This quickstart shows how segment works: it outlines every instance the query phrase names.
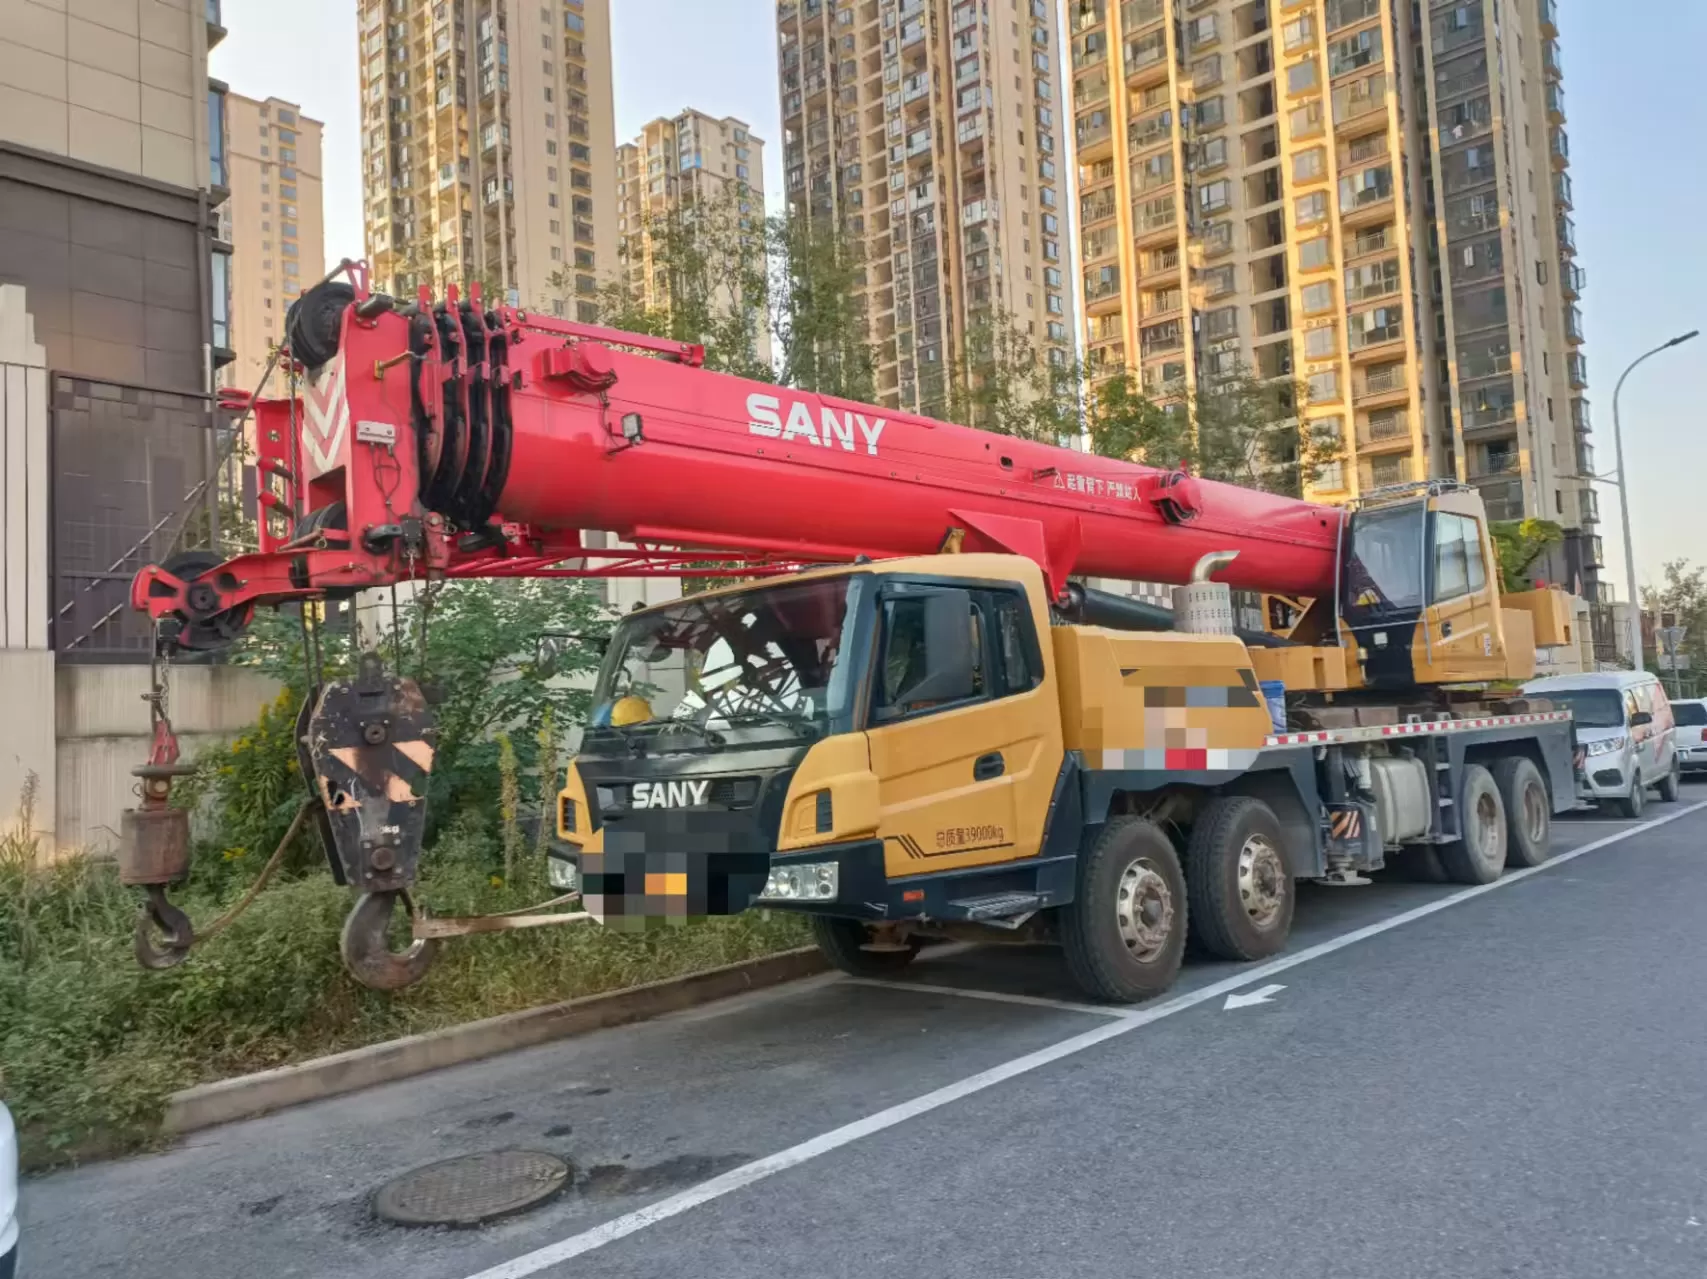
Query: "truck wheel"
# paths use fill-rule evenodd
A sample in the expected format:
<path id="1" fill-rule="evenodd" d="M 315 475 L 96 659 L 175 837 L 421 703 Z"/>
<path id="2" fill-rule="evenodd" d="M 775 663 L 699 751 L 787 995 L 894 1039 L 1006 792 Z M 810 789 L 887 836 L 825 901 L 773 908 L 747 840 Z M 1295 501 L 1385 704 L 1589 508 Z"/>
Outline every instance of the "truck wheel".
<path id="1" fill-rule="evenodd" d="M 1219 958 L 1244 962 L 1266 957 L 1281 951 L 1288 938 L 1295 905 L 1295 884 L 1284 850 L 1279 820 L 1266 804 L 1250 797 L 1230 797 L 1214 800 L 1195 819 L 1186 853 L 1186 881 L 1191 935 L 1205 951 Z"/>
<path id="2" fill-rule="evenodd" d="M 1675 756 L 1670 770 L 1666 776 L 1658 785 L 1659 796 L 1663 802 L 1672 803 L 1678 802 L 1680 796 L 1681 776 L 1681 763 Z"/>
<path id="3" fill-rule="evenodd" d="M 1441 864 L 1452 882 L 1476 885 L 1492 883 L 1499 878 L 1506 860 L 1508 823 L 1499 788 L 1486 768 L 1477 764 L 1466 765 L 1458 813 L 1463 836 L 1457 841 L 1438 847 Z"/>
<path id="4" fill-rule="evenodd" d="M 1140 818 L 1124 817 L 1111 820 L 1085 855 L 1079 869 L 1076 900 L 1061 910 L 1060 933 L 1065 957 L 1074 980 L 1089 997 L 1108 1002 L 1132 1003 L 1160 994 L 1171 986 L 1181 966 L 1187 929 L 1187 888 L 1172 843 L 1154 824 Z"/>
<path id="5" fill-rule="evenodd" d="M 1644 813 L 1646 801 L 1646 788 L 1641 780 L 1640 763 L 1633 764 L 1633 779 L 1630 794 L 1614 802 L 1619 815 L 1628 819 L 1640 819 Z"/>
<path id="6" fill-rule="evenodd" d="M 1508 824 L 1507 864 L 1526 868 L 1542 865 L 1549 856 L 1552 808 L 1549 791 L 1536 765 L 1527 756 L 1511 756 L 1496 760 L 1492 772 L 1507 814 Z"/>
<path id="7" fill-rule="evenodd" d="M 861 977 L 880 977 L 892 975 L 908 966 L 918 954 L 921 943 L 916 939 L 909 939 L 907 949 L 898 951 L 875 951 L 862 949 L 871 936 L 864 924 L 857 920 L 830 916 L 814 915 L 809 917 L 814 941 L 831 965 L 849 975 Z"/>

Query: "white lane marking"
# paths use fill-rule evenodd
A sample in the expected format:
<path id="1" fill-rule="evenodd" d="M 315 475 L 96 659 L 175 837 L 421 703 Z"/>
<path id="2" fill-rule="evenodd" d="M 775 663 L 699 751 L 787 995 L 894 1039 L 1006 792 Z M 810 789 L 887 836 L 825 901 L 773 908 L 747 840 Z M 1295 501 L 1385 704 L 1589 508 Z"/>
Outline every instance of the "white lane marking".
<path id="1" fill-rule="evenodd" d="M 1556 855 L 1543 866 L 1511 872 L 1490 884 L 1474 886 L 1249 969 L 1221 981 L 1109 1021 L 1103 1025 L 973 1075 L 742 1166 L 666 1198 L 473 1275 L 468 1279 L 523 1279 L 889 1128 L 1163 1019 L 1220 998 L 1253 983 L 1544 872 L 1582 856 L 1706 809 L 1706 801 Z"/>
<path id="2" fill-rule="evenodd" d="M 1272 1002 L 1272 997 L 1285 989 L 1284 985 L 1270 984 L 1250 993 L 1228 995 L 1223 1007 L 1223 1011 Z"/>
<path id="3" fill-rule="evenodd" d="M 1123 1019 L 1137 1015 L 1131 1008 L 1094 1005 L 1019 994 L 914 982 L 905 980 L 890 980 L 850 977 L 844 979 L 844 984 L 868 986 L 891 990 L 955 996 L 972 999 L 1045 1008 L 1079 1014 L 1086 1014 Z"/>

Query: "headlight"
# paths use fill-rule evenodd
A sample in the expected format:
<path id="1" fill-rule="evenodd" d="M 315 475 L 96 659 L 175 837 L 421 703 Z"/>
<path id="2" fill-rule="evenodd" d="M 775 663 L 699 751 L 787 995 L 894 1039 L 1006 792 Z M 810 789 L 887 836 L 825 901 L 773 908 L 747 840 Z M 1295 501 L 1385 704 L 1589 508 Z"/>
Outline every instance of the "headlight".
<path id="1" fill-rule="evenodd" d="M 1626 738 L 1622 735 L 1589 743 L 1587 747 L 1587 753 L 1591 756 L 1610 754 L 1623 749 L 1626 744 Z"/>
<path id="2" fill-rule="evenodd" d="M 579 878 L 578 867 L 572 862 L 556 857 L 547 857 L 548 884 L 553 888 L 565 891 L 576 891 L 579 887 Z"/>
<path id="3" fill-rule="evenodd" d="M 761 898 L 777 900 L 834 900 L 838 891 L 838 862 L 823 862 L 772 867 Z"/>

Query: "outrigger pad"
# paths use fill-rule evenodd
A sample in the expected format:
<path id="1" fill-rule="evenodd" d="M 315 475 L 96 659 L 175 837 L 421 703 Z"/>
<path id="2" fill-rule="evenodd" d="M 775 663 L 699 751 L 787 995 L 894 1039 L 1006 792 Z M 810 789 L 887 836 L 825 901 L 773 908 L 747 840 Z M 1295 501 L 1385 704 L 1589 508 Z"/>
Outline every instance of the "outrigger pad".
<path id="1" fill-rule="evenodd" d="M 405 889 L 414 883 L 425 826 L 427 781 L 433 764 L 437 735 L 436 723 L 416 682 L 387 675 L 379 655 L 368 652 L 360 659 L 357 678 L 328 685 L 309 721 L 308 744 L 318 787 L 348 884 L 367 893 Z"/>
<path id="2" fill-rule="evenodd" d="M 743 851 L 751 842 L 751 824 L 743 813 L 723 815 L 697 812 L 692 815 L 670 815 L 663 830 L 618 830 L 606 825 L 604 852 L 581 854 L 583 908 L 609 930 L 627 932 L 681 925 L 708 917 L 739 914 L 753 904 L 764 890 L 770 867 L 770 853 Z"/>

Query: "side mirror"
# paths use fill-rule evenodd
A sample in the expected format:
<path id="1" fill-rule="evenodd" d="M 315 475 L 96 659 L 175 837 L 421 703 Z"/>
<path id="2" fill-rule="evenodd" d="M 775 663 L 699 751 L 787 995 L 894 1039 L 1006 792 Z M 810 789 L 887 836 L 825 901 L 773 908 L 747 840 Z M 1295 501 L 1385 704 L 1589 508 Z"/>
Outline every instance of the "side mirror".
<path id="1" fill-rule="evenodd" d="M 1653 716 L 1650 712 L 1644 711 L 1637 711 L 1631 716 L 1630 721 L 1631 727 L 1640 727 L 1653 723 Z"/>
<path id="2" fill-rule="evenodd" d="M 969 699 L 977 693 L 970 629 L 972 616 L 970 594 L 962 590 L 943 590 L 924 597 L 925 671 L 921 677 L 898 693 L 895 703 L 901 707 L 921 703 L 949 703 Z"/>

